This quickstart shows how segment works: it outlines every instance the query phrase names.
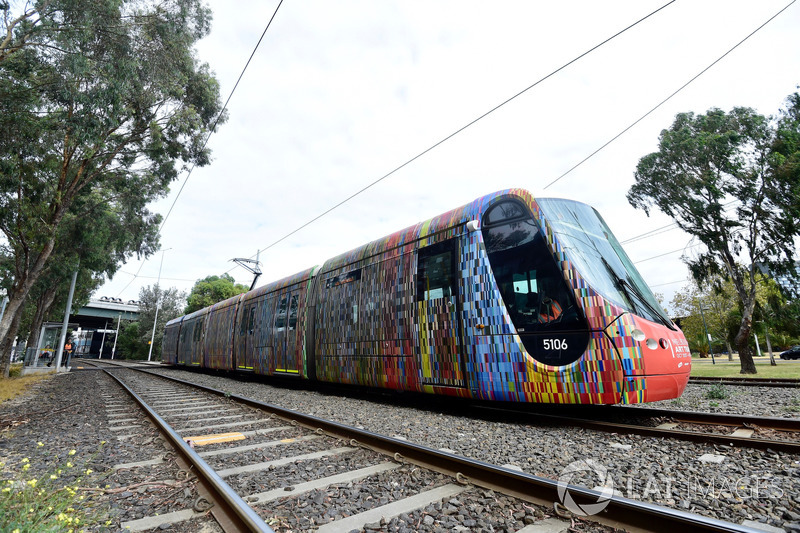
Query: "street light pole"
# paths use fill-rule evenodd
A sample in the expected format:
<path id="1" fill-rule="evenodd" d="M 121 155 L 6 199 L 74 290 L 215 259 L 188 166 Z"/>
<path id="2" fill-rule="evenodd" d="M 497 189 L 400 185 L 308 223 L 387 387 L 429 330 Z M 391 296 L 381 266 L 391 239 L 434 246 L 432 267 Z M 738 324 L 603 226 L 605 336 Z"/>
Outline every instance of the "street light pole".
<path id="1" fill-rule="evenodd" d="M 156 292 L 156 308 L 154 321 L 149 350 L 147 362 L 151 361 L 152 352 L 155 332 L 160 305 L 160 294 Z M 156 291 L 161 291 L 160 290 L 160 279 L 163 263 L 165 252 L 172 248 L 162 250 L 162 258 L 159 269 L 158 280 L 156 286 Z"/>
<path id="2" fill-rule="evenodd" d="M 703 323 L 706 335 L 709 345 L 709 353 L 712 359 L 712 364 L 715 364 L 715 360 L 713 352 L 711 345 L 711 340 L 712 340 L 707 328 L 706 322 L 703 311 L 704 311 L 702 304 L 700 304 L 700 310 Z"/>

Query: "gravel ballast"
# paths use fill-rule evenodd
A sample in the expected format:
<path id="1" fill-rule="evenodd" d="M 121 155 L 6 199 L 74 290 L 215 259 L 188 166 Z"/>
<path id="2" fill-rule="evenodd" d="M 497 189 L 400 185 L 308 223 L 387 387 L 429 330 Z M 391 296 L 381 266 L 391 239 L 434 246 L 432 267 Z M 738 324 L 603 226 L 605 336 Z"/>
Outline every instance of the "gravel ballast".
<path id="1" fill-rule="evenodd" d="M 590 459 L 608 471 L 618 494 L 738 523 L 748 520 L 800 533 L 800 456 L 772 452 L 684 442 L 676 440 L 610 434 L 568 427 L 501 422 L 407 405 L 403 398 L 393 395 L 361 397 L 324 393 L 157 366 L 157 372 L 298 411 L 495 464 L 507 465 L 535 475 L 557 480 L 569 464 Z M 105 489 L 100 491 L 86 490 L 87 509 L 97 511 L 104 519 L 94 530 L 117 531 L 123 521 L 148 513 L 148 508 L 161 513 L 191 507 L 197 496 L 192 485 L 169 465 L 139 471 L 111 472 L 112 465 L 150 459 L 166 450 L 153 428 L 132 408 L 128 414 L 142 427 L 129 438 L 118 440 L 110 429 L 105 406 L 116 385 L 102 373 L 86 371 L 57 376 L 38 385 L 23 398 L 4 403 L 0 409 L 0 420 L 16 422 L 0 436 L 0 459 L 8 464 L 3 473 L 8 478 L 21 458 L 30 456 L 44 474 L 54 461 L 36 443 L 46 442 L 45 450 L 63 460 L 64 451 L 76 449 L 75 460 L 90 465 L 95 474 L 86 478 L 86 486 Z M 800 418 L 800 390 L 794 389 L 726 386 L 728 398 L 714 400 L 706 398 L 707 385 L 689 385 L 683 398 L 644 406 L 704 411 Z M 445 506 L 454 517 L 449 529 L 458 528 L 513 531 L 537 519 L 534 511 L 518 510 L 503 520 L 491 519 L 498 498 L 487 498 L 480 490 L 460 496 Z M 256 491 L 305 480 L 304 470 L 290 467 L 269 472 L 236 476 L 227 481 Z M 425 526 L 424 512 L 373 526 L 402 531 Z M 575 472 L 568 482 L 593 486 L 600 484 L 595 471 Z M 339 460 L 319 460 L 307 466 L 317 470 L 341 471 Z M 178 531 L 214 530 L 214 526 L 202 520 L 171 528 Z M 359 467 L 375 462 L 359 451 L 346 459 Z M 293 445 L 296 452 L 316 448 L 314 441 Z M 271 509 L 281 516 L 290 504 L 275 503 Z M 392 490 L 391 475 L 386 474 L 385 486 Z M 212 461 L 219 467 L 225 464 L 223 456 Z M 111 473 L 105 478 L 98 477 L 97 473 Z"/>
<path id="2" fill-rule="evenodd" d="M 401 397 L 391 395 L 366 399 L 238 380 L 224 375 L 212 375 L 178 369 L 160 368 L 159 372 L 228 392 L 417 443 L 495 464 L 511 466 L 531 474 L 556 480 L 572 462 L 590 459 L 604 467 L 613 479 L 615 490 L 623 496 L 646 501 L 737 523 L 749 520 L 800 533 L 800 456 L 667 439 L 610 434 L 575 428 L 506 423 L 404 406 Z M 682 398 L 642 405 L 648 407 L 780 417 L 800 417 L 800 389 L 726 386 L 727 399 L 707 399 L 708 385 L 689 384 Z M 568 481 L 593 487 L 601 483 L 592 472 L 578 472 Z"/>

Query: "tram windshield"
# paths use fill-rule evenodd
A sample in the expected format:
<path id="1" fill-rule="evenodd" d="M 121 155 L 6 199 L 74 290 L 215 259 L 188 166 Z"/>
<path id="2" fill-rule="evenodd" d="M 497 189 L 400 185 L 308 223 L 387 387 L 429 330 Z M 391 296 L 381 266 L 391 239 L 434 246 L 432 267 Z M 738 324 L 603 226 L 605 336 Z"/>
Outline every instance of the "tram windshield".
<path id="1" fill-rule="evenodd" d="M 556 263 L 543 235 L 528 209 L 521 203 L 511 200 L 496 204 L 489 209 L 482 220 L 482 231 L 489 261 L 502 298 L 516 331 L 529 354 L 542 363 L 555 366 L 567 365 L 577 360 L 584 352 L 589 341 L 588 326 L 560 269 Z"/>
<path id="2" fill-rule="evenodd" d="M 633 264 L 598 212 L 588 205 L 573 201 L 560 199 L 536 199 L 537 202 L 570 260 L 586 281 L 599 293 L 617 305 L 632 313 L 652 321 L 661 323 L 675 330 L 674 326 Z"/>

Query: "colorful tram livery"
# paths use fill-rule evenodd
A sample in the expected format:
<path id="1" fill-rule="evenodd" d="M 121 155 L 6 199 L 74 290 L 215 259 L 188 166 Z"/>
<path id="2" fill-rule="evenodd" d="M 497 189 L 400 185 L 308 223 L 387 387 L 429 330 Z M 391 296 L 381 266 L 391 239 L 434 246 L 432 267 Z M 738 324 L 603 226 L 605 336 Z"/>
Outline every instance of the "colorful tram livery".
<path id="1" fill-rule="evenodd" d="M 484 196 L 464 206 L 331 259 L 324 264 L 168 322 L 165 331 L 162 362 L 250 372 L 267 375 L 292 375 L 312 380 L 503 401 L 607 404 L 655 401 L 680 396 L 688 380 L 691 362 L 686 338 L 666 315 L 598 213 L 586 204 L 557 199 L 535 199 L 526 190 L 512 189 Z"/>

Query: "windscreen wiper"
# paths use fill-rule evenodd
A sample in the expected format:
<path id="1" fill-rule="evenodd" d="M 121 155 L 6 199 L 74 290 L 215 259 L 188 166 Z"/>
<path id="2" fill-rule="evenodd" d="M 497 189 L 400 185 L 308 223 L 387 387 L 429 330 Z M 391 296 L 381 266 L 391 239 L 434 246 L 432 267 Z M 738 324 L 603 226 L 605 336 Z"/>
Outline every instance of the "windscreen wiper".
<path id="1" fill-rule="evenodd" d="M 671 321 L 663 316 L 662 311 L 656 308 L 641 294 L 640 290 L 626 279 L 618 275 L 605 258 L 602 258 L 602 262 L 613 278 L 618 286 L 630 300 L 632 296 L 642 304 L 652 315 L 656 317 L 659 322 L 666 326 L 671 330 L 675 331 L 677 330 Z"/>

